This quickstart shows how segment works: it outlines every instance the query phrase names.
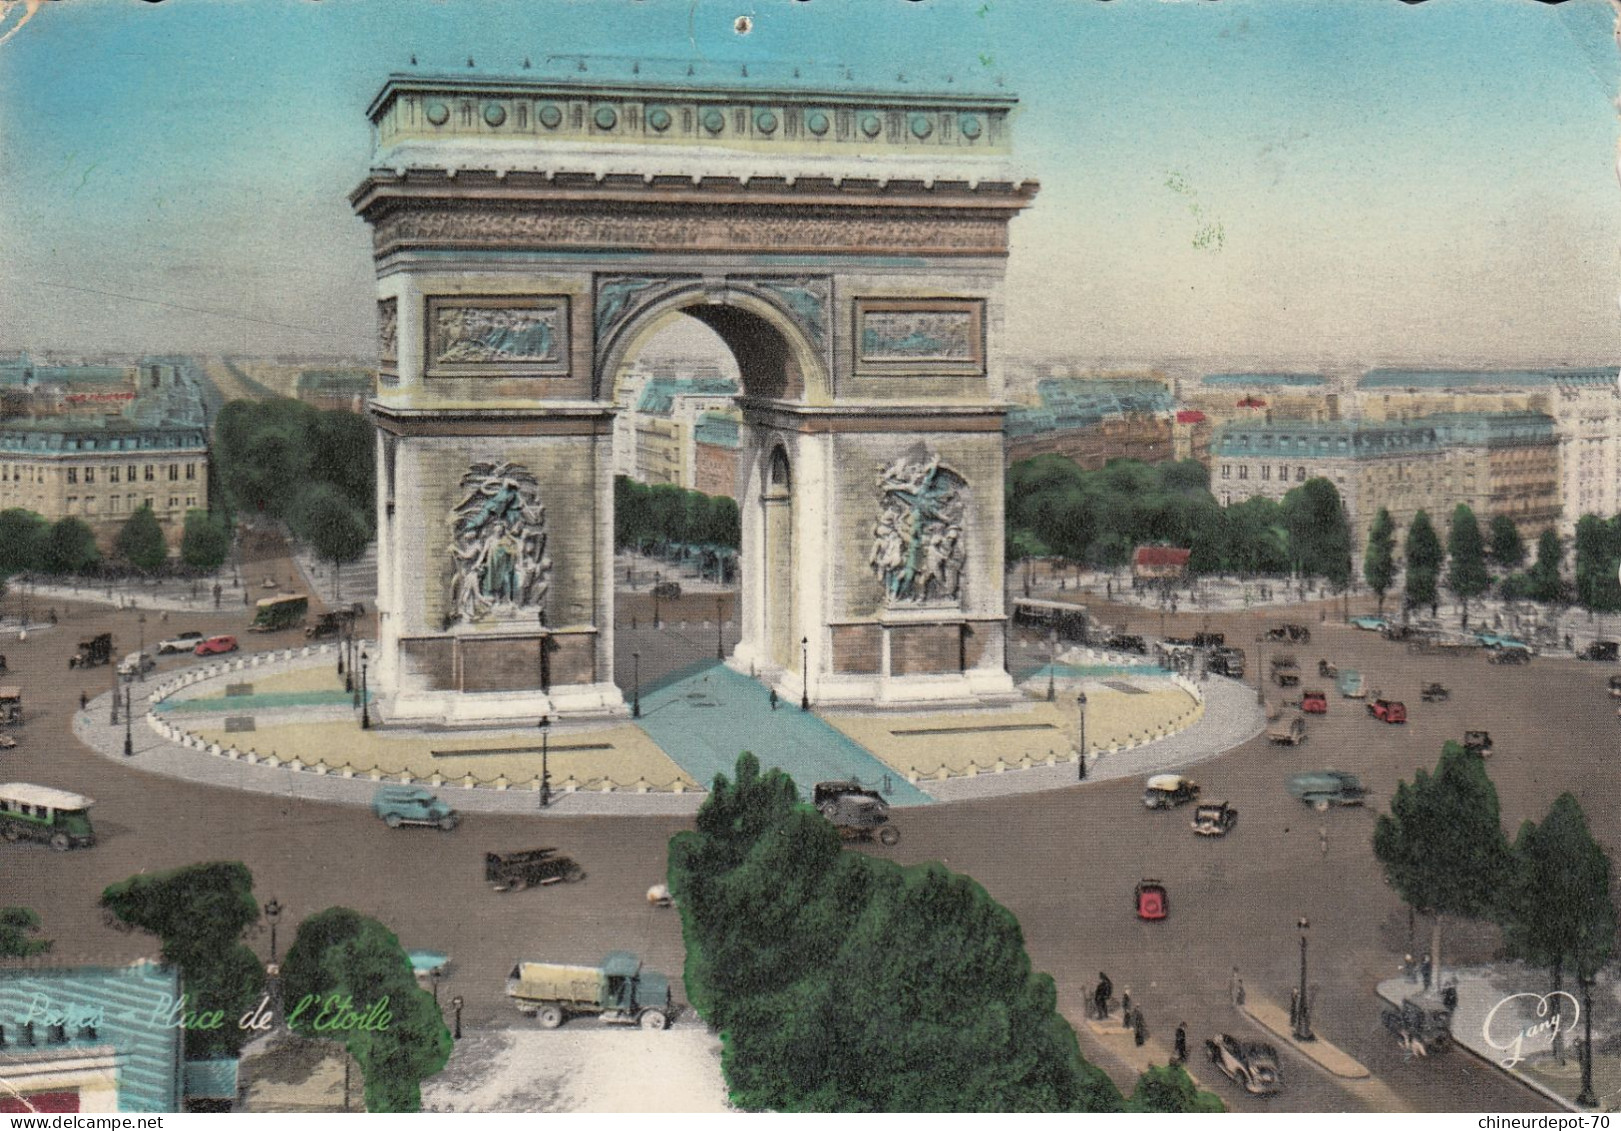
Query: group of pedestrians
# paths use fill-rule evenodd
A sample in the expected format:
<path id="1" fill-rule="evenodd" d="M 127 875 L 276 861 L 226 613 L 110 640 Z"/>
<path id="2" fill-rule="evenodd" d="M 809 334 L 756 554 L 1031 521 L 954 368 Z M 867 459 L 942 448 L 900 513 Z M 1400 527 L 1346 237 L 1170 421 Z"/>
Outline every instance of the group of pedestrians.
<path id="1" fill-rule="evenodd" d="M 1140 1004 L 1134 1004 L 1128 987 L 1121 995 L 1121 1017 L 1122 1027 L 1133 1034 L 1134 1044 L 1139 1047 L 1145 1045 L 1148 1035 L 1148 1029 Z M 1098 982 L 1092 994 L 1093 1013 L 1098 1020 L 1107 1021 L 1111 1016 L 1111 1004 L 1114 988 L 1111 980 L 1106 973 L 1100 972 Z M 1174 1063 L 1185 1063 L 1187 1056 L 1186 1022 L 1182 1022 L 1176 1029 L 1174 1039 Z"/>

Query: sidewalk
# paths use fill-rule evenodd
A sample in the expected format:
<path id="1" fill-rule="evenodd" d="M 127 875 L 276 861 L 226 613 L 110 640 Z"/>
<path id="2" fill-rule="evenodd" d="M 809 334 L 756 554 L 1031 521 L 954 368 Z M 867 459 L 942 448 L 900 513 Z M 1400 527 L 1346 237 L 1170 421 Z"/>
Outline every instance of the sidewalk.
<path id="1" fill-rule="evenodd" d="M 1456 980 L 1458 1003 L 1452 1019 L 1452 1037 L 1458 1046 L 1569 1110 L 1610 1112 L 1621 1110 L 1621 1057 L 1606 1051 L 1607 1037 L 1614 1032 L 1617 986 L 1605 980 L 1594 988 L 1594 1090 L 1599 1101 L 1598 1108 L 1584 1108 L 1574 1102 L 1581 1085 L 1577 1045 L 1584 1027 L 1579 1016 L 1579 991 L 1559 1003 L 1565 1015 L 1565 1064 L 1561 1065 L 1553 1055 L 1552 1010 L 1543 1008 L 1551 987 L 1548 973 L 1516 962 L 1484 967 L 1446 969 L 1447 978 Z M 1398 1007 L 1404 998 L 1422 996 L 1421 984 L 1395 977 L 1378 984 L 1376 992 L 1385 1002 Z M 1428 995 L 1438 1006 L 1439 996 Z"/>

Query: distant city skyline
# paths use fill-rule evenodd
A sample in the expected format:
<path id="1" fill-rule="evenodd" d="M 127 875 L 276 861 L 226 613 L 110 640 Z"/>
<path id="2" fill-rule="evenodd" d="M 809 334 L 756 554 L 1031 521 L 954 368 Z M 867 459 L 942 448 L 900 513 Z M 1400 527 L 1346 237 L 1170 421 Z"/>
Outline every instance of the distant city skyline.
<path id="1" fill-rule="evenodd" d="M 732 30 L 737 8 L 710 0 L 479 0 L 338 0 L 317 4 L 82 0 L 43 6 L 0 47 L 0 193 L 0 348 L 81 354 L 167 352 L 368 356 L 374 290 L 369 239 L 346 201 L 370 158 L 365 106 L 387 75 L 417 60 L 422 73 L 517 74 L 525 52 L 850 65 L 861 73 L 926 85 L 951 72 L 1002 83 L 1023 102 L 1014 130 L 1018 164 L 1044 184 L 1035 206 L 1014 223 L 1004 344 L 1010 356 L 1068 358 L 1098 367 L 1290 367 L 1605 365 L 1621 363 L 1621 192 L 1614 175 L 1619 56 L 1603 0 L 1343 4 L 1338 1 L 1015 5 L 1007 0 L 863 0 L 858 4 L 763 0 L 747 36 Z M 670 331 L 679 353 L 706 339 L 695 329 Z"/>

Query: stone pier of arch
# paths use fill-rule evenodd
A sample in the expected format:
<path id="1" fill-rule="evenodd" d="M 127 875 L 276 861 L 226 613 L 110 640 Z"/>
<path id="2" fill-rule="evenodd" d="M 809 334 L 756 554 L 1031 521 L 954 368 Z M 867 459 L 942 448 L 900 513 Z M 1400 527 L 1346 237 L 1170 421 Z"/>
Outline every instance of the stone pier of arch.
<path id="1" fill-rule="evenodd" d="M 615 379 L 652 335 L 674 318 L 697 318 L 734 353 L 741 377 L 742 633 L 727 663 L 774 686 L 783 697 L 827 706 L 960 707 L 1006 704 L 1018 698 L 1004 665 L 1003 524 L 1003 287 L 1010 224 L 1038 190 L 1011 170 L 1014 99 L 1002 93 L 882 91 L 839 83 L 670 78 L 607 62 L 580 76 L 393 75 L 369 108 L 376 143 L 369 173 L 350 199 L 374 236 L 381 363 L 371 414 L 378 427 L 379 656 L 373 668 L 388 721 L 478 724 L 624 713 L 613 667 L 613 431 Z"/>

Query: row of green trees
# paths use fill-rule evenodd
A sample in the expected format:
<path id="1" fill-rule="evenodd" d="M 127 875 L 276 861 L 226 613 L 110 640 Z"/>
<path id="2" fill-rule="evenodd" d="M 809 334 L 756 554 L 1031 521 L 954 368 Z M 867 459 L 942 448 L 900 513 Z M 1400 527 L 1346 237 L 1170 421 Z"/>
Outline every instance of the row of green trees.
<path id="1" fill-rule="evenodd" d="M 1082 1059 L 1074 1032 L 1057 1011 L 1054 981 L 1031 968 L 1018 922 L 974 881 L 937 863 L 909 866 L 841 849 L 838 831 L 799 798 L 793 780 L 777 769 L 763 774 L 753 754 L 738 758 L 735 783 L 718 774 L 693 831 L 676 834 L 670 845 L 669 882 L 681 911 L 686 950 L 685 985 L 691 1004 L 723 1036 L 723 1065 L 733 1102 L 744 1109 L 791 1111 L 1062 1111 L 1221 1110 L 1218 1098 L 1196 1090 L 1182 1069 L 1159 1069 L 1144 1077 L 1131 1101 L 1124 1100 L 1106 1074 Z"/>
<path id="2" fill-rule="evenodd" d="M 1191 548 L 1190 571 L 1197 573 L 1281 574 L 1295 572 L 1344 586 L 1351 576 L 1350 534 L 1342 501 L 1332 482 L 1315 478 L 1289 491 L 1281 501 L 1257 496 L 1226 508 L 1219 505 L 1209 488 L 1208 469 L 1194 460 L 1149 465 L 1135 460 L 1112 460 L 1101 470 L 1085 471 L 1064 456 L 1045 455 L 1014 464 L 1006 477 L 1006 523 L 1009 560 L 1049 555 L 1105 567 L 1124 564 L 1138 544 L 1167 544 Z"/>
<path id="3" fill-rule="evenodd" d="M 1466 614 L 1468 602 L 1491 592 L 1495 568 L 1499 594 L 1508 599 L 1527 599 L 1551 603 L 1569 600 L 1569 589 L 1562 577 L 1563 546 L 1554 530 L 1545 530 L 1538 540 L 1536 561 L 1529 570 L 1519 570 L 1527 554 L 1516 524 L 1506 516 L 1494 516 L 1485 535 L 1470 506 L 1460 503 L 1453 511 L 1445 548 L 1427 511 L 1418 510 L 1404 537 L 1404 606 L 1409 609 L 1430 606 L 1433 615 L 1439 604 L 1442 584 L 1456 596 Z M 1380 508 L 1370 529 L 1363 562 L 1363 578 L 1378 596 L 1380 611 L 1397 575 L 1397 526 L 1386 508 Z M 1617 591 L 1617 608 L 1621 608 L 1621 586 L 1617 586 L 1613 561 L 1609 566 L 1609 585 Z M 1621 541 L 1615 543 L 1615 556 L 1621 559 Z M 1581 543 L 1582 526 L 1578 526 L 1578 547 Z M 1578 580 L 1583 576 L 1579 553 Z"/>
<path id="4" fill-rule="evenodd" d="M 421 1110 L 420 1081 L 444 1068 L 451 1050 L 452 1039 L 432 995 L 418 987 L 409 958 L 396 937 L 382 924 L 346 908 L 333 907 L 303 920 L 280 968 L 283 1021 L 302 1036 L 339 1040 L 363 1073 L 367 1111 L 410 1112 Z M 143 930 L 158 937 L 163 961 L 178 968 L 187 1009 L 203 1019 L 218 1012 L 222 1024 L 189 1026 L 184 1034 L 187 1059 L 234 1057 L 257 1032 L 239 1025 L 238 1018 L 255 1013 L 265 992 L 266 970 L 243 938 L 261 915 L 249 869 L 239 862 L 216 862 L 135 876 L 106 888 L 100 902 L 113 921 L 128 930 Z M 334 1031 L 319 1005 L 344 1000 L 370 1023 Z M 14 916 L 22 945 L 39 943 L 25 936 L 38 922 Z M 23 909 L 5 909 L 0 912 L 0 949 L 6 942 L 6 913 Z"/>
<path id="5" fill-rule="evenodd" d="M 375 429 L 365 417 L 343 410 L 321 410 L 291 398 L 237 400 L 226 403 L 214 427 L 213 444 L 217 495 L 222 509 L 230 515 L 257 515 L 280 521 L 323 559 L 338 566 L 359 559 L 369 544 L 375 531 Z"/>
<path id="6" fill-rule="evenodd" d="M 1568 972 L 1586 989 L 1615 952 L 1617 917 L 1611 894 L 1611 862 L 1592 835 L 1579 802 L 1568 791 L 1556 799 L 1540 823 L 1525 821 L 1511 845 L 1501 827 L 1498 795 L 1481 758 L 1448 741 L 1434 773 L 1419 769 L 1412 782 L 1399 783 L 1388 813 L 1378 817 L 1372 846 L 1390 884 L 1413 909 L 1433 916 L 1431 958 L 1439 972 L 1444 918 L 1494 921 L 1501 926 L 1510 954 L 1549 970 L 1556 991 Z"/>
<path id="7" fill-rule="evenodd" d="M 160 523 L 150 505 L 143 505 L 125 520 L 115 540 L 112 561 L 105 561 L 90 527 L 81 519 L 70 515 L 53 523 L 29 510 L 14 507 L 0 512 L 0 574 L 31 572 L 55 574 L 86 574 L 110 564 L 153 575 L 169 564 L 168 548 Z M 186 511 L 180 551 L 181 562 L 191 571 L 205 574 L 219 568 L 230 552 L 231 536 L 222 523 L 202 509 Z"/>
<path id="8" fill-rule="evenodd" d="M 625 476 L 615 476 L 615 544 L 617 549 L 650 547 L 661 544 L 709 545 L 737 550 L 741 541 L 740 514 L 736 500 L 723 496 L 712 496 L 669 484 L 647 485 Z"/>

